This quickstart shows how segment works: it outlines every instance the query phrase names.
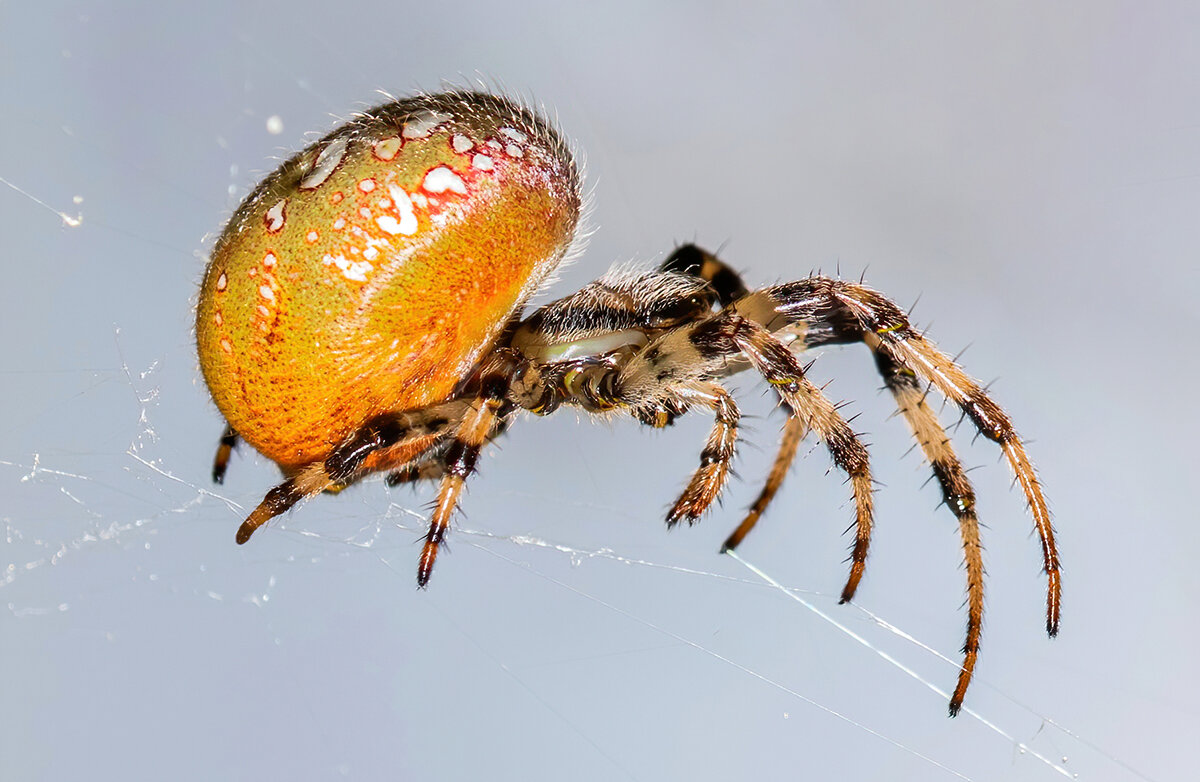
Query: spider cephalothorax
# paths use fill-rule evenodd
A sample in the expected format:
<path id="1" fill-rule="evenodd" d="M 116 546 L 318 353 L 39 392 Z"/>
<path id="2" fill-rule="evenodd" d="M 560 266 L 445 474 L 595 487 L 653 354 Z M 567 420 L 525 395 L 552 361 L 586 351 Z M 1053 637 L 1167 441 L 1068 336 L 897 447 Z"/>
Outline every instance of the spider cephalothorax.
<path id="1" fill-rule="evenodd" d="M 565 404 L 591 413 L 626 413 L 645 425 L 661 427 L 697 406 L 712 412 L 715 422 L 690 481 L 667 515 L 667 524 L 699 519 L 723 491 L 737 444 L 739 407 L 720 381 L 749 369 L 767 379 L 790 414 L 773 467 L 756 502 L 724 545 L 731 550 L 749 533 L 779 487 L 802 439 L 813 432 L 849 479 L 855 502 L 855 538 L 843 601 L 852 599 L 863 574 L 873 525 L 872 485 L 867 450 L 833 404 L 808 380 L 796 354 L 822 344 L 865 343 L 959 521 L 967 568 L 968 620 L 962 667 L 949 709 L 958 712 L 976 663 L 983 615 L 983 570 L 974 492 L 927 395 L 932 388 L 960 408 L 981 434 L 1000 445 L 1030 505 L 1048 574 L 1047 631 L 1054 636 L 1059 623 L 1060 571 L 1048 509 L 1038 478 L 1008 417 L 962 369 L 911 326 L 903 310 L 862 284 L 818 276 L 751 291 L 723 261 L 691 244 L 677 249 L 657 272 L 616 271 L 522 318 L 524 302 L 567 253 L 580 221 L 580 176 L 561 136 L 527 107 L 484 93 L 454 92 L 390 102 L 346 124 L 284 163 L 245 200 L 216 245 L 197 308 L 197 338 L 204 375 L 228 424 L 213 473 L 219 482 L 239 435 L 281 466 L 287 479 L 271 491 L 238 530 L 238 543 L 307 496 L 347 486 L 374 472 L 386 472 L 391 484 L 434 478 L 440 485 L 418 567 L 418 584 L 426 586 L 462 490 L 484 445 L 502 432 L 519 412 L 547 415 Z"/>

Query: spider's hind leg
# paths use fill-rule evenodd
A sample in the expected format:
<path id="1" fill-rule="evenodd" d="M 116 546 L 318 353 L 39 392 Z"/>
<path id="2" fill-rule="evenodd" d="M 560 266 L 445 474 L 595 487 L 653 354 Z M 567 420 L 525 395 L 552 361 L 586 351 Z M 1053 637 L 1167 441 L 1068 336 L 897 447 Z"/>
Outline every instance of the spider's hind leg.
<path id="1" fill-rule="evenodd" d="M 223 484 L 224 479 L 232 452 L 238 444 L 239 436 L 231 426 L 227 424 L 219 441 L 212 468 L 212 481 L 217 484 Z"/>
<path id="2" fill-rule="evenodd" d="M 260 526 L 287 511 L 301 500 L 324 491 L 338 491 L 371 473 L 390 469 L 411 463 L 440 441 L 463 415 L 466 402 L 455 401 L 420 410 L 381 415 L 371 420 L 339 446 L 324 460 L 301 467 L 280 484 L 270 490 L 263 500 L 239 527 L 236 538 L 237 543 L 244 544 Z"/>

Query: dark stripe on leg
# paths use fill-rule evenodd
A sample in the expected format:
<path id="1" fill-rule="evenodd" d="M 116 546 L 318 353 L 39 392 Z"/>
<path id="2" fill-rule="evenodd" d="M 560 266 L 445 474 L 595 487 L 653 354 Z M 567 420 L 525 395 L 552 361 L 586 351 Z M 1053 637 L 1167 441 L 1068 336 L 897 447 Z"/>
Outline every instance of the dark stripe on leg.
<path id="1" fill-rule="evenodd" d="M 789 349 L 757 323 L 734 316 L 726 319 L 727 325 L 724 330 L 756 368 L 774 387 L 794 412 L 825 444 L 835 464 L 848 475 L 856 503 L 855 540 L 851 553 L 851 572 L 841 594 L 841 603 L 852 599 L 864 572 L 873 524 L 873 501 L 868 452 L 851 428 L 821 391 L 804 377 L 803 369 Z"/>
<path id="2" fill-rule="evenodd" d="M 239 437 L 230 425 L 226 425 L 224 432 L 219 442 L 212 469 L 212 480 L 217 484 L 222 484 L 225 476 L 232 451 L 238 445 Z"/>
<path id="3" fill-rule="evenodd" d="M 958 518 L 967 576 L 967 602 L 968 614 L 966 636 L 962 649 L 964 656 L 956 687 L 950 701 L 949 711 L 952 717 L 958 713 L 971 680 L 979 651 L 984 608 L 984 572 L 979 521 L 975 509 L 976 502 L 974 491 L 937 415 L 925 399 L 927 393 L 917 376 L 894 357 L 890 347 L 873 334 L 869 334 L 864 340 L 874 353 L 878 370 L 895 399 L 899 409 L 909 425 L 942 490 L 943 502 Z"/>
<path id="4" fill-rule="evenodd" d="M 419 560 L 417 577 L 418 587 L 423 588 L 427 585 L 466 479 L 474 472 L 481 448 L 490 438 L 497 427 L 503 427 L 503 422 L 499 417 L 507 395 L 514 366 L 509 356 L 498 356 L 493 367 L 484 372 L 480 380 L 480 390 L 472 410 L 465 415 L 456 431 L 443 459 L 445 468 Z"/>
<path id="5" fill-rule="evenodd" d="M 731 462 L 735 453 L 738 424 L 740 413 L 735 402 L 725 389 L 715 383 L 701 383 L 682 391 L 679 396 L 687 402 L 706 406 L 713 411 L 715 418 L 714 425 L 700 457 L 700 466 L 694 474 L 687 487 L 668 513 L 667 524 L 672 527 L 681 520 L 687 520 L 689 524 L 694 523 L 720 494 L 728 478 Z"/>
<path id="6" fill-rule="evenodd" d="M 706 280 L 716 293 L 722 307 L 727 306 L 748 293 L 747 287 L 739 274 L 717 257 L 693 244 L 685 244 L 676 249 L 661 266 L 661 270 L 691 275 Z"/>

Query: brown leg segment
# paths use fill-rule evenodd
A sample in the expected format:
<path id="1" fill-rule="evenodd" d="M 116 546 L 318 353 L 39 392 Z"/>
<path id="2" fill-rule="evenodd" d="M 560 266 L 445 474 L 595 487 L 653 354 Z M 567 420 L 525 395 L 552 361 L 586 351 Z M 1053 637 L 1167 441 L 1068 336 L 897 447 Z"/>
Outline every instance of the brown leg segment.
<path id="1" fill-rule="evenodd" d="M 1024 493 L 1041 543 L 1044 567 L 1048 579 L 1046 629 L 1050 636 L 1057 635 L 1061 608 L 1061 570 L 1048 506 L 1039 480 L 1022 443 L 1006 413 L 949 357 L 912 329 L 902 311 L 881 295 L 862 286 L 838 282 L 837 300 L 854 313 L 863 328 L 892 349 L 895 358 L 961 408 L 984 436 L 1000 445 Z"/>
<path id="2" fill-rule="evenodd" d="M 775 388 L 797 417 L 824 442 L 835 464 L 848 475 L 856 504 L 855 542 L 851 554 L 851 573 L 842 591 L 841 602 L 852 600 L 865 568 L 873 524 L 873 501 L 868 452 L 850 427 L 820 390 L 804 377 L 803 369 L 788 348 L 757 323 L 732 315 L 728 321 L 736 325 L 730 335 L 753 365 Z"/>
<path id="3" fill-rule="evenodd" d="M 685 490 L 668 513 L 667 524 L 672 527 L 681 520 L 687 520 L 689 524 L 694 523 L 720 494 L 727 480 L 735 450 L 740 413 L 735 402 L 726 390 L 715 382 L 695 383 L 680 393 L 681 398 L 692 404 L 702 405 L 711 409 L 715 416 L 715 423 L 700 457 L 700 465 Z"/>
<path id="4" fill-rule="evenodd" d="M 337 449 L 325 461 L 308 465 L 271 490 L 239 528 L 236 537 L 237 544 L 245 544 L 257 529 L 271 519 L 284 513 L 301 500 L 326 490 L 339 490 L 372 472 L 408 463 L 430 448 L 444 435 L 440 432 L 425 432 L 408 436 L 412 431 L 402 425 L 408 413 L 393 417 L 382 417 L 365 426 L 353 437 Z M 394 461 L 379 463 L 377 457 L 381 452 Z"/>
<path id="5" fill-rule="evenodd" d="M 874 352 L 878 369 L 941 486 L 944 502 L 958 518 L 967 574 L 967 601 L 968 615 L 966 636 L 962 650 L 964 657 L 957 684 L 949 704 L 950 716 L 958 714 L 971 679 L 979 651 L 984 607 L 984 571 L 979 521 L 976 514 L 974 491 L 942 425 L 936 413 L 926 400 L 927 392 L 914 372 L 896 359 L 890 346 L 885 344 L 874 334 L 866 334 L 863 340 Z"/>
<path id="6" fill-rule="evenodd" d="M 725 541 L 720 550 L 722 554 L 736 549 L 758 522 L 780 487 L 794 459 L 800 443 L 808 432 L 804 421 L 792 412 L 785 424 L 779 448 L 765 484 L 743 520 Z"/>
<path id="7" fill-rule="evenodd" d="M 444 471 L 423 547 L 419 560 L 417 580 L 419 587 L 424 588 L 428 584 L 436 559 L 467 477 L 475 471 L 475 465 L 482 446 L 488 441 L 490 433 L 497 420 L 497 413 L 504 397 L 502 391 L 498 396 L 477 398 L 475 407 L 465 417 L 453 435 L 453 439 L 443 459 Z"/>
<path id="8" fill-rule="evenodd" d="M 212 470 L 212 480 L 217 484 L 222 484 L 225 476 L 232 451 L 237 445 L 239 438 L 231 426 L 226 425 L 215 455 Z"/>
<path id="9" fill-rule="evenodd" d="M 517 363 L 512 355 L 504 353 L 496 355 L 492 364 L 480 373 L 479 390 L 466 412 L 462 414 L 446 451 L 439 459 L 444 468 L 434 509 L 419 560 L 417 579 L 419 589 L 427 586 L 441 546 L 466 480 L 475 470 L 475 465 L 482 447 L 506 427 L 505 401 Z"/>

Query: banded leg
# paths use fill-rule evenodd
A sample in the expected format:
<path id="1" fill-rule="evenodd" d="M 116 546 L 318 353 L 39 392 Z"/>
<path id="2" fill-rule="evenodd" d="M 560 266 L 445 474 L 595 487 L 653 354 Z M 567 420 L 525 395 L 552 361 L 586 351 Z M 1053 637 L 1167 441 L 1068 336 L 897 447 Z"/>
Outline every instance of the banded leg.
<path id="1" fill-rule="evenodd" d="M 220 439 L 217 451 L 215 455 L 212 470 L 212 480 L 217 484 L 222 484 L 225 476 L 232 451 L 238 445 L 239 437 L 232 427 L 227 424 Z"/>
<path id="2" fill-rule="evenodd" d="M 690 525 L 697 520 L 720 494 L 727 480 L 735 451 L 740 413 L 734 400 L 724 388 L 712 381 L 692 384 L 678 391 L 679 398 L 690 404 L 703 405 L 713 411 L 715 418 L 714 426 L 700 456 L 700 465 L 687 486 L 668 514 L 667 523 L 670 528 L 685 518 Z"/>
<path id="3" fill-rule="evenodd" d="M 336 449 L 322 462 L 316 462 L 303 467 L 271 490 L 238 529 L 236 540 L 238 544 L 245 544 L 259 527 L 287 511 L 301 500 L 324 491 L 341 489 L 370 473 L 412 463 L 446 436 L 448 428 L 461 418 L 466 404 L 462 402 L 452 402 L 421 410 L 379 416 L 368 423 Z"/>
<path id="4" fill-rule="evenodd" d="M 802 419 L 789 410 L 789 417 L 785 423 L 779 447 L 766 481 L 757 498 L 752 504 L 743 520 L 722 545 L 720 552 L 725 553 L 736 549 L 755 526 L 781 486 L 794 459 L 800 443 L 807 433 L 807 427 Z"/>
<path id="5" fill-rule="evenodd" d="M 722 338 L 731 340 L 757 371 L 767 379 L 807 429 L 814 431 L 827 448 L 834 462 L 849 477 L 856 506 L 855 541 L 851 553 L 851 572 L 841 594 L 841 603 L 853 598 L 864 571 L 873 525 L 873 499 L 868 452 L 857 436 L 823 393 L 804 376 L 804 370 L 789 349 L 758 323 L 727 311 L 708 322 L 693 338 L 719 347 Z"/>
<path id="6" fill-rule="evenodd" d="M 264 499 L 238 529 L 236 540 L 238 544 L 245 544 L 257 529 L 271 519 L 284 513 L 301 500 L 327 490 L 339 490 L 363 476 L 359 469 L 362 462 L 371 452 L 387 448 L 395 455 L 407 454 L 409 462 L 436 442 L 438 435 L 420 435 L 396 444 L 387 444 L 376 427 L 367 426 L 344 446 L 335 451 L 325 462 L 319 462 L 306 466 L 297 473 L 269 491 Z"/>
<path id="7" fill-rule="evenodd" d="M 965 413 L 980 433 L 1000 446 L 1024 493 L 1041 544 L 1044 568 L 1048 579 L 1046 618 L 1046 629 L 1051 638 L 1057 634 L 1061 610 L 1061 569 L 1049 509 L 1039 480 L 1022 442 L 1006 413 L 950 358 L 912 328 L 901 310 L 881 295 L 865 287 L 847 283 L 838 283 L 834 297 L 855 315 L 864 331 L 872 334 L 890 348 L 895 358 L 924 381 L 930 383 Z"/>
<path id="8" fill-rule="evenodd" d="M 980 433 L 1000 446 L 1024 493 L 1041 544 L 1044 568 L 1048 581 L 1046 617 L 1046 631 L 1052 637 L 1057 634 L 1061 615 L 1061 568 L 1049 509 L 1039 480 L 1023 444 L 1006 413 L 970 378 L 949 358 L 919 336 L 892 337 L 881 335 L 882 341 L 890 346 L 898 357 L 920 377 L 931 383 L 963 410 Z"/>
<path id="9" fill-rule="evenodd" d="M 444 443 L 432 448 L 417 460 L 389 472 L 386 478 L 386 484 L 391 487 L 422 481 L 439 480 L 445 475 L 447 467 L 445 457 L 451 440 L 447 439 Z M 511 418 L 499 418 L 488 438 L 489 442 L 503 434 L 510 425 Z"/>
<path id="10" fill-rule="evenodd" d="M 660 266 L 660 270 L 686 274 L 704 279 L 716 293 L 721 306 L 725 307 L 748 293 L 748 289 L 738 273 L 714 255 L 693 244 L 686 244 L 677 248 Z"/>
<path id="11" fill-rule="evenodd" d="M 500 414 L 509 386 L 509 375 L 504 368 L 493 368 L 482 376 L 480 392 L 454 432 L 445 454 L 440 460 L 445 466 L 418 565 L 417 584 L 421 589 L 427 586 L 440 549 L 467 478 L 473 473 L 481 449 L 489 440 L 494 428 L 501 424 Z"/>
<path id="12" fill-rule="evenodd" d="M 896 358 L 893 349 L 873 333 L 864 335 L 864 341 L 874 353 L 877 367 L 940 485 L 945 504 L 958 518 L 967 574 L 967 602 L 968 614 L 966 636 L 962 649 L 964 656 L 957 684 L 949 704 L 950 715 L 955 716 L 959 711 L 971 680 L 979 651 L 984 607 L 984 571 L 979 521 L 976 514 L 974 491 L 943 427 L 936 413 L 926 400 L 927 391 L 915 373 Z"/>
<path id="13" fill-rule="evenodd" d="M 856 505 L 855 541 L 851 553 L 851 572 L 841 594 L 840 602 L 849 602 L 853 597 L 864 573 L 873 525 L 873 497 L 868 452 L 851 428 L 821 391 L 804 377 L 803 370 L 792 353 L 760 326 L 754 324 L 737 338 L 744 352 L 758 371 L 772 384 L 792 409 L 825 444 L 835 464 L 848 475 Z"/>
<path id="14" fill-rule="evenodd" d="M 721 307 L 727 307 L 750 292 L 741 275 L 716 256 L 693 244 L 686 244 L 677 248 L 661 266 L 661 270 L 687 274 L 705 279 L 716 293 Z M 780 445 L 767 479 L 758 496 L 737 528 L 726 540 L 721 549 L 722 553 L 735 549 L 754 527 L 774 497 L 785 478 L 799 446 L 807 431 L 801 419 L 791 414 L 785 424 Z"/>
<path id="15" fill-rule="evenodd" d="M 1044 565 L 1048 578 L 1046 627 L 1050 636 L 1057 634 L 1061 597 L 1060 567 L 1047 505 L 1036 475 L 1008 417 L 957 364 L 912 328 L 903 312 L 885 297 L 863 286 L 824 278 L 814 278 L 769 289 L 767 295 L 779 302 L 778 311 L 808 326 L 805 341 L 809 346 L 830 342 L 863 341 L 875 354 L 877 366 L 941 485 L 945 503 L 958 518 L 967 572 L 968 633 L 963 647 L 964 659 L 949 708 L 952 716 L 958 712 L 973 672 L 979 649 L 983 610 L 983 568 L 979 530 L 973 490 L 937 416 L 925 401 L 926 384 L 931 385 L 962 409 L 982 434 L 1000 444 L 1024 491 L 1042 546 Z"/>

